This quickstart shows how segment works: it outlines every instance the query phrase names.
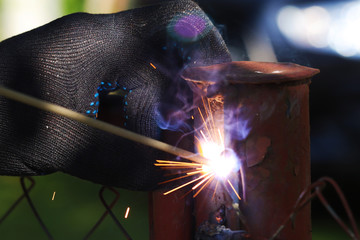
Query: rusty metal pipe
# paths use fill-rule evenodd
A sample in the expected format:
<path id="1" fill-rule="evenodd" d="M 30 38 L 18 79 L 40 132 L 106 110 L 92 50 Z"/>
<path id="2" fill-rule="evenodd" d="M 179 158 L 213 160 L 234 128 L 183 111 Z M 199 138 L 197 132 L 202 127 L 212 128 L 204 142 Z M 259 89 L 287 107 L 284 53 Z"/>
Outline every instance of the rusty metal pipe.
<path id="1" fill-rule="evenodd" d="M 242 176 L 239 172 L 239 183 L 237 187 L 243 198 L 240 202 L 240 210 L 242 215 L 241 224 L 247 231 L 253 240 L 266 239 L 270 238 L 293 209 L 292 209 L 299 195 L 310 183 L 310 171 L 309 106 L 308 102 L 310 78 L 319 72 L 319 70 L 288 63 L 244 62 L 232 62 L 210 66 L 186 69 L 183 75 L 184 79 L 196 85 L 210 97 L 221 94 L 224 100 L 224 130 L 228 144 L 233 148 L 240 160 Z M 293 225 L 284 226 L 277 239 L 283 239 L 304 240 L 311 239 L 311 227 L 310 204 L 302 209 L 297 215 Z M 209 192 L 204 192 L 203 197 L 199 196 L 203 203 L 195 206 L 195 214 L 197 225 L 217 210 L 220 203 L 228 207 L 229 198 L 216 202 L 209 196 Z M 227 224 L 236 229 L 240 220 L 233 219 Z"/>
<path id="2" fill-rule="evenodd" d="M 197 230 L 196 235 L 196 239 L 208 239 L 208 237 L 217 235 L 217 237 L 222 236 L 224 228 L 234 230 L 240 230 L 240 222 L 237 213 L 239 203 L 235 196 L 229 190 L 230 186 L 227 186 L 227 182 L 220 179 L 215 179 L 202 190 L 194 200 L 194 205 L 195 225 Z M 201 145 L 199 138 L 202 138 L 220 145 L 225 141 L 224 136 L 225 130 L 224 121 L 224 94 L 220 91 L 213 92 L 216 82 L 203 80 L 199 81 L 194 81 L 187 78 L 188 83 L 192 89 L 194 94 L 193 98 L 195 109 L 193 114 L 194 118 L 194 127 L 195 131 L 200 136 L 195 140 L 195 144 Z M 238 179 L 236 178 L 231 180 L 236 182 L 236 187 L 238 184 Z"/>

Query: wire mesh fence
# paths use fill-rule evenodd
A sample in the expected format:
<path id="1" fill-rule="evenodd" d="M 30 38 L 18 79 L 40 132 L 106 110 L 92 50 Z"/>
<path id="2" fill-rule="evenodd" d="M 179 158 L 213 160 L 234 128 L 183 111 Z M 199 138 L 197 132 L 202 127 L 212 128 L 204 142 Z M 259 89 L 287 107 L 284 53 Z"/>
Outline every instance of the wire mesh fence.
<path id="1" fill-rule="evenodd" d="M 91 183 L 77 184 L 68 187 L 71 191 L 67 191 L 60 187 L 51 191 L 44 183 L 40 177 L 25 177 L 17 178 L 3 177 L 7 181 L 2 181 L 0 223 L 0 233 L 1 239 L 125 239 L 149 239 L 147 208 L 148 201 L 146 193 L 122 191 L 109 187 L 96 185 Z M 292 224 L 296 219 L 296 214 L 307 204 L 314 200 L 319 200 L 333 218 L 338 225 L 335 232 L 331 227 L 328 231 L 334 237 L 325 239 L 360 239 L 359 234 L 354 217 L 344 195 L 336 182 L 331 178 L 323 177 L 304 190 L 296 203 L 292 212 L 270 239 L 276 240 L 278 235 L 286 224 Z M 343 206 L 348 219 L 342 219 L 342 214 L 338 215 L 332 206 L 332 201 L 326 198 L 326 189 L 334 188 Z M 17 184 L 18 190 L 4 191 L 4 185 L 12 185 Z M 46 204 L 38 198 L 44 198 L 46 194 Z M 323 239 L 317 234 L 315 239 Z M 73 190 L 79 194 L 74 197 Z M 316 234 L 316 226 L 313 226 L 314 231 Z M 73 180 L 69 176 L 67 180 Z M 18 197 L 14 197 L 15 191 Z M 72 201 L 65 200 L 72 199 Z"/>
<path id="2" fill-rule="evenodd" d="M 77 179 L 63 174 L 55 174 L 43 177 L 21 178 L 9 177 L 1 177 L 0 212 L 0 239 L 148 239 L 149 234 L 148 225 L 148 194 L 144 192 L 136 192 L 106 187 Z"/>

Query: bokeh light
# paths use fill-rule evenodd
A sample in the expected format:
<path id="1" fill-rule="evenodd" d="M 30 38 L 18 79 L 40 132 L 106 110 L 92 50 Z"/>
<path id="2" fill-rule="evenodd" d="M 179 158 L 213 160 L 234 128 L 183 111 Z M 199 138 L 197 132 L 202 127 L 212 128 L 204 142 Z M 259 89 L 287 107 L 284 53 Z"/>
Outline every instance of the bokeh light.
<path id="1" fill-rule="evenodd" d="M 48 0 L 2 0 L 2 6 L 0 10 L 0 28 L 1 40 L 18 34 L 32 29 L 40 26 L 61 16 L 62 15 L 61 8 L 61 0 L 46 1 Z"/>
<path id="2" fill-rule="evenodd" d="M 205 18 L 205 16 L 193 14 L 183 14 L 185 15 L 178 16 L 174 18 L 171 22 L 168 27 L 168 31 L 170 35 L 177 39 L 181 41 L 188 42 L 196 41 L 197 40 L 207 32 L 208 26 L 207 21 Z"/>
<path id="3" fill-rule="evenodd" d="M 277 17 L 277 24 L 280 31 L 290 42 L 299 47 L 312 49 L 316 50 L 336 53 L 344 57 L 360 57 L 360 1 L 352 1 L 350 2 L 339 2 L 323 4 L 314 4 L 304 7 L 289 5 L 282 7 L 279 11 Z"/>

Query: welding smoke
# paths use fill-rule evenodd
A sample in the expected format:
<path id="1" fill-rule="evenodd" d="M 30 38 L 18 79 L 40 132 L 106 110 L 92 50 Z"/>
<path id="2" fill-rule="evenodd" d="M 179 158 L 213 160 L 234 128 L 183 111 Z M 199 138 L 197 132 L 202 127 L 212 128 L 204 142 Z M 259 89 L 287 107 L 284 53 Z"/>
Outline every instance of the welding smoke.
<path id="1" fill-rule="evenodd" d="M 162 98 L 156 109 L 156 118 L 157 124 L 162 130 L 180 131 L 189 132 L 192 128 L 189 123 L 192 116 L 192 112 L 195 107 L 193 104 L 193 92 L 187 83 L 180 77 L 180 73 L 185 69 L 195 66 L 203 66 L 232 61 L 231 60 L 230 54 L 219 32 L 206 15 L 198 9 L 193 11 L 184 12 L 173 17 L 168 24 L 166 34 L 167 44 L 161 48 L 167 58 L 166 65 L 157 67 L 171 79 Z"/>

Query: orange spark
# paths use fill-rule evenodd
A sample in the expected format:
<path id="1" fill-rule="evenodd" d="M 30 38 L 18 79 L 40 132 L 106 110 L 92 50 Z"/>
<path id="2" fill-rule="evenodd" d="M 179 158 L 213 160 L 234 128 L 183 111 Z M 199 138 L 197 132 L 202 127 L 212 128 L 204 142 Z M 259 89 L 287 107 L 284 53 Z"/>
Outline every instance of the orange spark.
<path id="1" fill-rule="evenodd" d="M 199 171 L 194 171 L 194 172 L 187 173 L 188 175 L 194 175 L 194 174 L 198 174 L 203 172 L 203 169 L 201 168 L 201 169 L 199 169 Z M 198 170 L 198 169 L 197 170 Z"/>
<path id="2" fill-rule="evenodd" d="M 200 115 L 202 119 L 207 132 L 211 138 L 211 133 L 209 129 L 202 113 L 199 107 L 198 106 L 198 110 Z M 199 131 L 202 132 L 202 130 Z M 204 134 L 203 136 L 205 137 Z"/>
<path id="3" fill-rule="evenodd" d="M 227 180 L 227 181 L 231 187 L 238 198 L 240 201 L 241 199 L 241 198 L 237 192 L 234 187 L 231 183 L 230 180 Z"/>
<path id="4" fill-rule="evenodd" d="M 193 180 L 188 182 L 173 189 L 169 191 L 164 193 L 163 195 L 167 195 L 186 186 L 191 184 L 201 179 L 202 179 L 208 175 L 206 174 L 207 175 L 203 175 Z"/>
<path id="5" fill-rule="evenodd" d="M 182 179 L 188 177 L 192 175 L 198 174 L 202 171 L 193 171 L 195 172 L 190 172 L 185 175 L 179 177 L 164 181 L 158 184 L 163 184 L 174 181 Z"/>
<path id="6" fill-rule="evenodd" d="M 221 146 L 224 146 L 224 144 L 225 146 L 224 141 L 222 137 L 220 129 L 218 127 L 218 131 L 220 142 L 221 142 Z"/>
<path id="7" fill-rule="evenodd" d="M 157 69 L 155 65 L 154 64 L 150 62 L 150 65 L 155 69 Z"/>
<path id="8" fill-rule="evenodd" d="M 186 168 L 182 169 L 177 169 L 177 171 L 175 172 L 171 172 L 164 174 L 164 176 L 181 175 L 183 174 L 192 175 L 196 174 L 201 173 L 202 169 L 198 168 L 193 169 L 191 168 Z M 162 168 L 166 169 L 168 168 L 164 167 Z M 197 171 L 194 171 L 195 170 Z"/>
<path id="9" fill-rule="evenodd" d="M 202 176 L 208 176 L 205 178 L 200 182 L 193 187 L 192 186 L 192 190 L 194 190 L 204 183 L 204 182 L 210 178 L 215 174 L 211 173 L 208 173 Z"/>
<path id="10" fill-rule="evenodd" d="M 202 164 L 198 163 L 183 162 L 177 161 L 160 160 L 155 160 L 159 163 L 155 163 L 155 166 L 187 166 L 198 167 L 202 167 Z"/>
<path id="11" fill-rule="evenodd" d="M 127 219 L 129 214 L 130 208 L 131 207 L 127 207 L 127 208 L 124 218 Z"/>
<path id="12" fill-rule="evenodd" d="M 213 174 L 210 179 L 209 178 L 205 184 L 203 184 L 203 185 L 193 196 L 194 199 L 210 182 L 212 182 L 212 181 L 214 178 L 214 174 Z"/>
<path id="13" fill-rule="evenodd" d="M 212 198 L 212 200 L 214 200 L 216 193 L 217 188 L 219 183 L 219 181 L 217 181 L 214 191 Z"/>
<path id="14" fill-rule="evenodd" d="M 212 125 L 212 132 L 209 131 L 209 135 L 217 136 L 216 135 L 215 129 L 216 129 L 213 115 L 212 113 L 209 99 L 207 97 L 207 103 L 206 105 L 204 97 L 201 97 L 203 104 L 205 112 L 207 116 L 207 119 L 210 119 L 210 124 L 208 125 Z M 205 124 L 205 121 L 204 122 Z M 215 140 L 215 137 L 214 138 Z"/>
<path id="15" fill-rule="evenodd" d="M 201 129 L 200 132 L 206 142 L 208 142 L 208 141 L 203 131 Z"/>

